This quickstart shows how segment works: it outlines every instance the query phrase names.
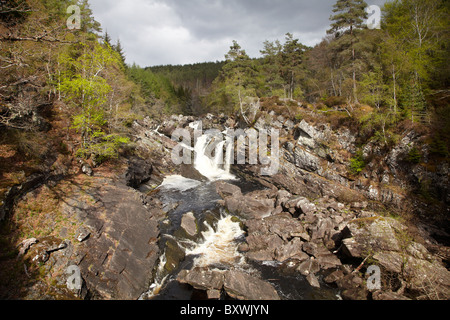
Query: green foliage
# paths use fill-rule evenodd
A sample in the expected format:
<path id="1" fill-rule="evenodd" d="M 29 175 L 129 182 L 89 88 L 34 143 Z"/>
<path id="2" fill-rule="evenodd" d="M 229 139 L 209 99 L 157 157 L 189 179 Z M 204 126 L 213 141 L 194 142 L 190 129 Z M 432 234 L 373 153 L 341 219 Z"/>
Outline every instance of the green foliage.
<path id="1" fill-rule="evenodd" d="M 367 104 L 378 109 L 383 105 L 386 105 L 386 101 L 389 99 L 388 92 L 388 86 L 384 84 L 383 80 L 381 67 L 377 66 L 374 71 L 370 71 L 364 74 L 360 83 L 360 97 L 362 102 Z"/>
<path id="2" fill-rule="evenodd" d="M 80 43 L 70 48 L 65 53 L 60 55 L 60 64 L 64 71 L 60 73 L 59 86 L 64 98 L 74 109 L 72 128 L 82 135 L 82 145 L 76 152 L 79 157 L 88 157 L 94 153 L 100 162 L 110 158 L 117 157 L 118 148 L 123 144 L 128 143 L 129 139 L 113 134 L 108 134 L 107 125 L 109 121 L 107 112 L 108 108 L 109 94 L 113 87 L 107 82 L 108 72 L 115 67 L 120 68 L 121 60 L 120 55 L 107 45 L 103 46 L 97 43 Z"/>
<path id="3" fill-rule="evenodd" d="M 361 28 L 365 19 L 367 18 L 367 14 L 365 11 L 367 4 L 362 0 L 338 0 L 333 7 L 333 12 L 337 13 L 330 18 L 333 22 L 329 31 L 329 33 L 346 32 L 352 32 L 356 28 Z"/>
<path id="4" fill-rule="evenodd" d="M 426 100 L 427 92 L 434 86 L 440 86 L 448 82 L 448 73 L 444 77 L 445 69 L 444 64 L 448 65 L 448 31 L 449 23 L 448 19 L 449 9 L 443 0 L 405 0 L 388 2 L 384 8 L 384 18 L 382 26 L 386 31 L 386 38 L 383 43 L 389 51 L 390 58 L 386 55 L 390 63 L 391 70 L 395 72 L 396 80 L 401 97 L 400 102 L 404 117 L 410 117 L 414 120 L 418 119 L 415 114 L 422 114 L 429 110 Z M 440 82 L 436 82 L 439 78 Z"/>
<path id="5" fill-rule="evenodd" d="M 411 163 L 417 164 L 421 162 L 422 157 L 420 152 L 416 146 L 415 146 L 411 148 L 407 155 L 406 160 Z"/>
<path id="6" fill-rule="evenodd" d="M 363 171 L 366 165 L 362 152 L 362 150 L 359 150 L 356 154 L 355 156 L 350 159 L 350 169 L 353 174 L 358 174 Z"/>
<path id="7" fill-rule="evenodd" d="M 324 98 L 324 103 L 328 108 L 332 108 L 336 106 L 343 105 L 347 102 L 346 101 L 344 97 L 341 97 L 331 96 L 325 99 Z"/>
<path id="8" fill-rule="evenodd" d="M 299 85 L 305 79 L 305 74 L 304 65 L 302 64 L 307 47 L 300 43 L 298 39 L 295 39 L 291 33 L 287 33 L 285 39 L 285 43 L 282 45 L 278 39 L 274 42 L 264 41 L 264 49 L 260 51 L 263 56 L 261 63 L 260 72 L 263 79 L 265 88 L 264 93 L 269 96 L 283 96 L 290 99 L 299 99 L 303 98 L 303 91 Z"/>
<path id="9" fill-rule="evenodd" d="M 430 146 L 430 152 L 439 156 L 444 157 L 448 157 L 449 153 L 447 145 L 444 139 L 442 138 L 437 134 L 432 137 L 432 140 Z"/>
<path id="10" fill-rule="evenodd" d="M 258 70 L 255 61 L 251 59 L 236 41 L 234 41 L 229 51 L 225 56 L 226 62 L 218 76 L 213 83 L 214 90 L 208 97 L 210 107 L 216 111 L 220 111 L 230 113 L 234 113 L 240 110 L 242 117 L 246 111 L 242 110 L 243 102 L 246 97 L 257 97 L 256 90 L 258 86 Z"/>
<path id="11" fill-rule="evenodd" d="M 95 138 L 96 143 L 89 144 L 77 150 L 76 155 L 82 158 L 88 158 L 92 155 L 95 155 L 95 159 L 98 163 L 102 163 L 108 159 L 117 158 L 119 154 L 119 148 L 130 143 L 130 138 L 120 136 L 115 134 L 107 135 L 103 132 L 99 131 L 93 134 L 93 138 Z"/>
<path id="12" fill-rule="evenodd" d="M 395 125 L 398 121 L 398 118 L 396 114 L 388 109 L 385 108 L 381 109 L 376 109 L 363 115 L 359 120 L 361 127 L 361 134 L 368 139 L 370 139 L 386 146 L 390 146 L 398 142 L 398 136 L 395 132 Z"/>

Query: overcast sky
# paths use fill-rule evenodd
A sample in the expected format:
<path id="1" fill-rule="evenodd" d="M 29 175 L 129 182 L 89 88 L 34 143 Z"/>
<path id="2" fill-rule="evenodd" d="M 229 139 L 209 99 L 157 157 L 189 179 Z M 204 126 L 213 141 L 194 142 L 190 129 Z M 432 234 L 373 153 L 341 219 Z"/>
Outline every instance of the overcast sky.
<path id="1" fill-rule="evenodd" d="M 284 34 L 290 32 L 305 45 L 313 46 L 321 41 L 330 25 L 329 17 L 332 13 L 332 8 L 336 0 L 90 0 L 95 19 L 101 23 L 103 31 L 107 30 L 114 42 L 119 38 L 125 51 L 127 63 L 135 63 L 143 67 L 165 64 L 186 64 L 209 61 L 223 60 L 233 40 L 237 40 L 250 57 L 259 57 L 265 40 L 273 41 L 278 39 L 284 43 Z M 368 5 L 383 5 L 387 0 L 366 0 Z"/>

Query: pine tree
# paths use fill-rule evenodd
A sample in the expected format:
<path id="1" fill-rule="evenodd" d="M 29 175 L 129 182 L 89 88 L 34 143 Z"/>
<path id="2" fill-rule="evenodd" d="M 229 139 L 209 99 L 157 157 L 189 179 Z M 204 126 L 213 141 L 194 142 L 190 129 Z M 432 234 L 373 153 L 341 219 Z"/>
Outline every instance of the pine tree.
<path id="1" fill-rule="evenodd" d="M 357 28 L 362 28 L 364 23 L 365 19 L 367 19 L 367 13 L 364 11 L 368 4 L 363 0 L 338 0 L 333 7 L 333 12 L 337 14 L 330 17 L 331 21 L 335 22 L 331 24 L 331 28 L 327 33 L 348 32 L 353 35 L 353 30 Z"/>
<path id="2" fill-rule="evenodd" d="M 357 39 L 355 35 L 355 29 L 363 28 L 364 21 L 368 18 L 365 9 L 367 6 L 366 2 L 362 0 L 338 0 L 333 7 L 333 12 L 337 14 L 331 16 L 330 20 L 334 22 L 331 25 L 331 29 L 326 32 L 330 34 L 334 34 L 337 38 L 348 33 L 351 41 L 350 46 L 352 54 L 351 58 L 352 62 L 353 97 L 355 103 L 358 103 L 356 74 L 355 59 L 356 61 L 355 43 Z"/>
<path id="3" fill-rule="evenodd" d="M 107 31 L 106 29 L 104 36 L 103 35 L 103 40 L 104 44 L 110 47 L 112 47 L 112 43 L 111 45 L 112 41 L 111 43 L 112 40 L 108 32 Z"/>
<path id="4" fill-rule="evenodd" d="M 287 33 L 281 54 L 282 72 L 282 76 L 284 79 L 287 90 L 287 96 L 290 100 L 294 98 L 294 91 L 296 87 L 296 81 L 301 72 L 301 65 L 303 58 L 304 51 L 306 50 L 306 46 L 300 43 L 298 39 L 294 39 L 293 35 L 291 33 Z"/>
<path id="5" fill-rule="evenodd" d="M 96 33 L 100 33 L 101 31 L 101 27 L 100 23 L 95 20 L 88 0 L 82 0 L 79 4 L 81 13 L 81 17 L 82 25 L 81 27 L 83 32 L 95 34 Z"/>
<path id="6" fill-rule="evenodd" d="M 120 41 L 120 39 L 118 39 L 116 45 L 113 46 L 113 48 L 119 55 L 124 66 L 126 66 L 126 59 L 124 51 Z"/>
<path id="7" fill-rule="evenodd" d="M 225 55 L 226 61 L 221 72 L 214 82 L 215 91 L 211 97 L 213 101 L 209 104 L 216 105 L 220 108 L 225 108 L 227 112 L 240 110 L 240 113 L 246 122 L 248 122 L 243 109 L 244 99 L 248 97 L 256 97 L 256 91 L 258 75 L 254 62 L 235 40 L 230 48 L 229 52 Z"/>

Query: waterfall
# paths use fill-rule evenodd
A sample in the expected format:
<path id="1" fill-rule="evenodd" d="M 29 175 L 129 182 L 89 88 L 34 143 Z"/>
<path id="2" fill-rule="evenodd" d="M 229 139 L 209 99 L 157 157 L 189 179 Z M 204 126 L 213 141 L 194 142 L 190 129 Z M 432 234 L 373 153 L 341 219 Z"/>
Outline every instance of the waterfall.
<path id="1" fill-rule="evenodd" d="M 237 178 L 230 173 L 231 158 L 228 156 L 232 145 L 226 141 L 218 142 L 215 148 L 215 154 L 213 158 L 209 153 L 208 155 L 208 149 L 213 139 L 213 137 L 209 135 L 203 135 L 198 138 L 194 148 L 195 154 L 194 168 L 211 181 L 222 180 L 234 180 Z M 227 149 L 225 162 L 224 159 L 224 147 L 227 142 L 226 149 Z"/>

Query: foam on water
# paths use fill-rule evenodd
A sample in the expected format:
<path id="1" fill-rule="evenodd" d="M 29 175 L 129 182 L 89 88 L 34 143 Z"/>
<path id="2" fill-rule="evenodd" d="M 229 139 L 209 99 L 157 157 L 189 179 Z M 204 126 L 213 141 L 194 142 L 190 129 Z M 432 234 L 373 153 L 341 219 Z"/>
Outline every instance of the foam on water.
<path id="1" fill-rule="evenodd" d="M 196 188 L 201 185 L 201 182 L 196 180 L 186 178 L 182 176 L 178 175 L 173 175 L 171 176 L 167 176 L 159 187 L 162 188 L 170 190 L 187 191 Z"/>
<path id="2" fill-rule="evenodd" d="M 203 240 L 191 248 L 186 250 L 186 255 L 192 255 L 199 256 L 194 259 L 195 266 L 204 267 L 219 265 L 235 266 L 244 263 L 245 259 L 244 258 L 237 248 L 237 240 L 246 234 L 240 227 L 239 223 L 234 221 L 232 216 L 225 216 L 218 221 L 215 229 L 205 222 L 207 230 L 201 233 Z"/>

